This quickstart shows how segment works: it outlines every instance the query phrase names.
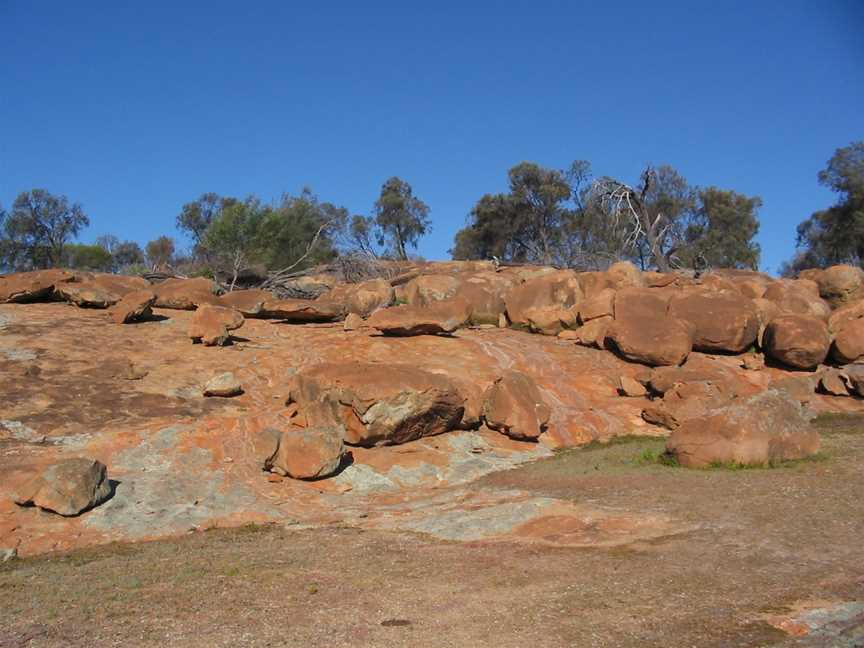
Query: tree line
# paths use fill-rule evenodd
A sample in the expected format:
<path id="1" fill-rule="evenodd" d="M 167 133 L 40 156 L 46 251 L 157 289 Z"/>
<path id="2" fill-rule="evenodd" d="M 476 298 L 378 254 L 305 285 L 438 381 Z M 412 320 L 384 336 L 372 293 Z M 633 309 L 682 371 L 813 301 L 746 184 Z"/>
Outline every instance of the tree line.
<path id="1" fill-rule="evenodd" d="M 464 227 L 457 232 L 450 254 L 456 260 L 493 259 L 503 263 L 533 263 L 580 269 L 601 269 L 620 259 L 630 260 L 643 269 L 659 269 L 723 267 L 757 269 L 761 252 L 756 239 L 761 198 L 711 186 L 693 186 L 671 165 L 648 166 L 633 185 L 609 176 L 594 177 L 589 162 L 579 160 L 561 171 L 525 161 L 509 169 L 507 192 L 483 195 L 471 209 Z M 369 215 L 353 215 L 345 208 L 320 199 L 310 188 L 267 204 L 255 196 L 240 198 L 207 193 L 181 207 L 175 226 L 191 240 L 191 249 L 179 252 L 172 237 L 163 235 L 144 245 L 110 235 L 99 236 L 93 245 L 74 242 L 89 220 L 81 205 L 40 188 L 18 194 L 8 213 L 0 207 L 0 268 L 4 271 L 59 267 L 140 274 L 151 270 L 170 270 L 184 274 L 214 276 L 233 286 L 244 272 L 303 270 L 351 253 L 386 259 L 408 259 L 431 228 L 430 209 L 404 180 L 392 176 L 383 185 Z M 836 151 L 817 180 L 839 195 L 836 203 L 804 220 L 797 228 L 796 255 L 780 269 L 787 276 L 806 268 L 848 263 L 864 267 L 864 142 L 854 142 Z"/>

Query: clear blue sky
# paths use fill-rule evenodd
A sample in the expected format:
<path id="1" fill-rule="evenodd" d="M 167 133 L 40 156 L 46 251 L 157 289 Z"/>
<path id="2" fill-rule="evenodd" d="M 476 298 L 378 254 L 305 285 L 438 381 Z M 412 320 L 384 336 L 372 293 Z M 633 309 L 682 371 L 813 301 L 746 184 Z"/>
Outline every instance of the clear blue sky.
<path id="1" fill-rule="evenodd" d="M 255 193 L 268 200 L 309 185 L 324 199 L 368 214 L 383 181 L 393 174 L 404 178 L 430 207 L 435 228 L 418 250 L 429 259 L 446 258 L 454 234 L 479 196 L 506 188 L 506 169 L 525 159 L 561 169 L 577 158 L 590 160 L 595 172 L 635 181 L 646 162 L 673 164 L 692 184 L 711 184 L 762 197 L 762 267 L 772 271 L 793 252 L 795 224 L 834 199 L 816 183 L 816 174 L 836 148 L 864 137 L 864 1 L 686 2 L 242 2 L 63 2 L 0 0 L 0 202 L 8 208 L 19 191 L 41 186 L 82 203 L 92 222 L 82 241 L 107 233 L 144 242 L 163 233 L 175 235 L 174 220 L 181 205 L 206 191 L 239 196 Z"/>

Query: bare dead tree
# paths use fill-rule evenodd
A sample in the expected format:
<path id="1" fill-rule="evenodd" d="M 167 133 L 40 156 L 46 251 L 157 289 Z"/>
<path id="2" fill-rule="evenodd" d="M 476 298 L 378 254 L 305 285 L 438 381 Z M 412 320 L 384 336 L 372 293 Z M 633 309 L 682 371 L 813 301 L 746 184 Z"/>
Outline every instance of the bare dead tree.
<path id="1" fill-rule="evenodd" d="M 642 185 L 638 190 L 631 186 L 611 178 L 600 178 L 595 182 L 591 192 L 604 211 L 612 218 L 615 227 L 623 226 L 626 232 L 624 249 L 639 250 L 646 246 L 649 254 L 660 271 L 667 272 L 671 270 L 674 264 L 674 248 L 663 251 L 672 232 L 673 223 L 660 211 L 652 219 L 646 199 L 656 178 L 655 170 L 649 165 L 642 175 Z"/>

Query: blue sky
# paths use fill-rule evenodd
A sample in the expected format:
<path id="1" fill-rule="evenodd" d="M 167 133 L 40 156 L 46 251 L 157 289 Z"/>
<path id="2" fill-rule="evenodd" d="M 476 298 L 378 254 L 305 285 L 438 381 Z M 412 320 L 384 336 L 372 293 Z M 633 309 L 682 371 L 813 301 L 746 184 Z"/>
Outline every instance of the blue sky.
<path id="1" fill-rule="evenodd" d="M 793 253 L 795 225 L 834 198 L 816 183 L 816 174 L 836 148 L 864 137 L 864 1 L 807 2 L 433 2 L 64 2 L 0 0 L 0 201 L 7 209 L 19 191 L 41 186 L 82 203 L 92 222 L 82 241 L 107 233 L 144 242 L 165 233 L 177 236 L 173 223 L 181 205 L 206 191 L 241 196 L 254 193 L 268 200 L 310 185 L 321 198 L 368 214 L 384 179 L 400 175 L 430 207 L 434 228 L 418 251 L 429 259 L 443 259 L 473 203 L 484 193 L 505 190 L 507 169 L 523 159 L 562 169 L 575 159 L 589 159 L 595 172 L 635 182 L 645 163 L 671 163 L 693 184 L 714 185 L 762 197 L 762 267 L 772 271 Z"/>

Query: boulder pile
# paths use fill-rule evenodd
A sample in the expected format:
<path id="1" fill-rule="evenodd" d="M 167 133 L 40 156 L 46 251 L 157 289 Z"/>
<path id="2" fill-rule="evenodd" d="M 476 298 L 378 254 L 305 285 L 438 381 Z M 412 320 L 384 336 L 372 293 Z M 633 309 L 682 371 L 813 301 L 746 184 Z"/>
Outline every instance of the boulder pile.
<path id="1" fill-rule="evenodd" d="M 721 270 L 697 277 L 681 273 L 642 272 L 628 262 L 617 263 L 600 273 L 531 266 L 495 266 L 488 262 L 421 263 L 393 278 L 381 277 L 347 285 L 329 277 L 308 277 L 315 299 L 283 299 L 265 290 L 223 291 L 209 278 L 169 279 L 152 285 L 143 278 L 64 270 L 43 270 L 0 277 L 0 303 L 64 302 L 79 308 L 104 308 L 115 324 L 154 321 L 153 309 L 189 310 L 188 338 L 209 347 L 227 346 L 246 319 L 278 320 L 272 325 L 309 325 L 328 328 L 338 336 L 374 336 L 384 345 L 408 344 L 405 338 L 459 335 L 464 328 L 510 328 L 552 338 L 549 343 L 570 350 L 573 344 L 597 349 L 598 363 L 606 352 L 642 367 L 620 378 L 614 389 L 624 397 L 644 400 L 643 420 L 671 431 L 669 449 L 684 466 L 704 466 L 714 462 L 763 463 L 805 456 L 819 448 L 800 406 L 814 392 L 845 398 L 864 396 L 864 272 L 842 265 L 804 273 L 797 279 L 776 279 L 753 271 Z M 346 446 L 372 447 L 405 443 L 457 429 L 486 428 L 520 441 L 536 441 L 549 427 L 552 410 L 529 370 L 507 370 L 468 390 L 460 376 L 398 363 L 345 361 L 304 366 L 292 377 L 287 405 L 293 411 L 289 426 L 269 432 L 274 440 L 263 466 L 278 475 L 312 480 L 334 474 L 344 462 Z M 768 388 L 770 379 L 743 388 L 709 360 L 715 356 L 739 356 L 741 365 L 751 372 L 794 371 L 813 378 Z M 21 499 L 58 512 L 87 508 L 103 496 L 104 475 L 91 465 L 84 480 L 92 492 L 67 506 L 49 502 L 45 481 Z M 243 393 L 235 377 L 222 374 L 206 385 L 202 393 L 222 397 Z"/>

